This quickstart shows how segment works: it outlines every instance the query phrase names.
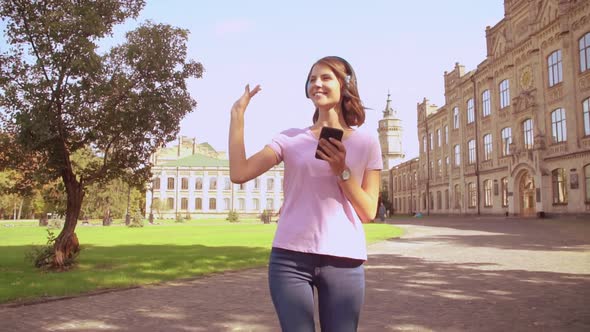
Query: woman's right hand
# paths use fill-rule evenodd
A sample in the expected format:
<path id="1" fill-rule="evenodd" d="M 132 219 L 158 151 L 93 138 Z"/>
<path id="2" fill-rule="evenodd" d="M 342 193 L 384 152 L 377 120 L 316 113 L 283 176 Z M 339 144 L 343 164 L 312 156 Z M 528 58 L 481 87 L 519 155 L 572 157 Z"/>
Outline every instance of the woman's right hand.
<path id="1" fill-rule="evenodd" d="M 248 83 L 245 88 L 245 90 L 241 97 L 233 104 L 232 109 L 232 113 L 244 114 L 245 111 L 252 97 L 256 95 L 261 89 L 260 85 L 256 85 L 254 89 L 250 91 L 250 88 Z"/>

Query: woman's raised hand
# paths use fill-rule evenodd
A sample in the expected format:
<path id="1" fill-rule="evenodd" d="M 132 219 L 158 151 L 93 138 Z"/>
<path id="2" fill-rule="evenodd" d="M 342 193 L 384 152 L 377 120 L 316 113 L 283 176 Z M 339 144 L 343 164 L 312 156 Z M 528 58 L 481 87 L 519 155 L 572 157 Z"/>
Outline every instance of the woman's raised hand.
<path id="1" fill-rule="evenodd" d="M 254 89 L 250 91 L 250 87 L 248 83 L 245 88 L 245 90 L 241 97 L 233 104 L 232 108 L 232 112 L 237 112 L 241 114 L 243 114 L 245 111 L 252 97 L 256 95 L 261 89 L 260 85 L 256 85 Z"/>

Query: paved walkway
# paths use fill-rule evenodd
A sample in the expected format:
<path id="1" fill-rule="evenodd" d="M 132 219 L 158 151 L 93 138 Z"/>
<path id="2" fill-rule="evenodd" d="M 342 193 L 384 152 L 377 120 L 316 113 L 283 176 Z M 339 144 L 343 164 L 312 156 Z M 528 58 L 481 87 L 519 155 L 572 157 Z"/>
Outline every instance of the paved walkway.
<path id="1" fill-rule="evenodd" d="M 381 331 L 590 331 L 590 220 L 573 219 L 561 220 L 510 219 L 484 217 L 478 218 L 397 219 L 389 222 L 402 226 L 407 233 L 401 238 L 370 245 L 370 257 L 367 266 L 367 293 L 359 330 L 368 332 Z M 0 307 L 0 331 L 279 331 L 278 326 L 268 292 L 265 268 L 220 274 L 194 280 L 132 289 L 18 307 Z"/>

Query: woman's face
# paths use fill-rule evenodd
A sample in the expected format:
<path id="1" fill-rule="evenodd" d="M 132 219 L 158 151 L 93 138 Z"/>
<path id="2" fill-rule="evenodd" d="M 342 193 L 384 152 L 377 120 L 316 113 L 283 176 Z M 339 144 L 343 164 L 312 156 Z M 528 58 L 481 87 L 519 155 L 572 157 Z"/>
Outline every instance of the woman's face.
<path id="1" fill-rule="evenodd" d="M 307 89 L 308 95 L 318 109 L 331 108 L 339 104 L 341 96 L 341 86 L 339 80 L 331 69 L 325 65 L 320 63 L 313 66 L 307 85 Z"/>

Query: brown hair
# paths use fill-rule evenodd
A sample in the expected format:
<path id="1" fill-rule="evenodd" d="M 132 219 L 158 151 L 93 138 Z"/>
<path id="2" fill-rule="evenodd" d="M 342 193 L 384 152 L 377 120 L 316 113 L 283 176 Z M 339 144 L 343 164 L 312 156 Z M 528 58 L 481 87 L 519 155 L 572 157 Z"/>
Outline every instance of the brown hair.
<path id="1" fill-rule="evenodd" d="M 328 66 L 333 72 L 339 81 L 341 86 L 341 108 L 345 122 L 349 126 L 361 126 L 365 120 L 365 109 L 359 96 L 356 76 L 352 67 L 347 61 L 342 58 L 335 56 L 327 56 L 315 62 L 312 66 L 306 80 L 306 97 L 307 95 L 307 83 L 309 80 L 312 68 L 318 64 L 322 64 Z M 319 111 L 316 107 L 313 117 L 313 124 L 319 119 Z"/>

